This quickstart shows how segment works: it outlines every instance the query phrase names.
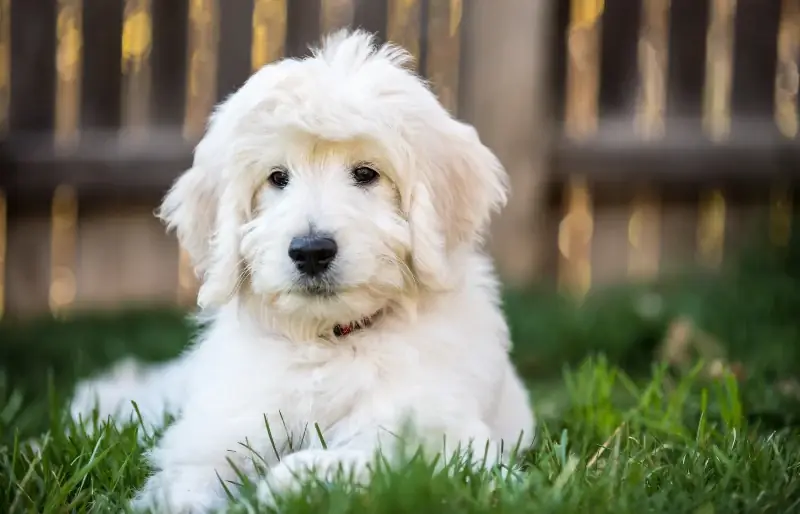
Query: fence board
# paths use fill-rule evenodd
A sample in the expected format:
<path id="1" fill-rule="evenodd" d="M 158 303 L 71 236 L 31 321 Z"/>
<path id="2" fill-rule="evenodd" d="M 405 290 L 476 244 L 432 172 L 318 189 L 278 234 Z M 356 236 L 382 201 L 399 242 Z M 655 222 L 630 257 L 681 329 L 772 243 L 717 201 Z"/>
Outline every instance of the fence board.
<path id="1" fill-rule="evenodd" d="M 152 47 L 150 60 L 152 81 L 150 101 L 152 114 L 150 120 L 152 125 L 173 127 L 179 130 L 183 123 L 186 98 L 188 23 L 188 0 L 152 0 Z"/>
<path id="2" fill-rule="evenodd" d="M 84 131 L 93 129 L 106 130 L 119 128 L 121 121 L 121 98 L 122 76 L 119 69 L 120 57 L 122 53 L 122 41 L 120 35 L 122 31 L 123 3 L 118 1 L 110 2 L 106 0 L 83 0 L 83 20 L 84 34 L 83 57 L 84 61 L 81 102 L 81 126 Z"/>
<path id="3" fill-rule="evenodd" d="M 219 5 L 220 20 L 219 53 L 220 57 L 217 69 L 217 101 L 222 100 L 235 91 L 251 74 L 251 46 L 254 4 L 252 0 L 222 0 Z"/>
<path id="4" fill-rule="evenodd" d="M 55 105 L 55 76 L 56 64 L 55 59 L 56 7 L 52 0 L 25 0 L 13 2 L 11 29 L 11 93 L 13 97 L 10 106 L 10 130 L 16 132 L 50 132 L 54 127 Z"/>
<path id="5" fill-rule="evenodd" d="M 6 276 L 5 298 L 6 304 L 5 314 L 11 318 L 47 312 L 50 274 L 50 223 L 47 215 L 35 214 L 14 215 L 13 206 L 9 204 L 9 213 L 7 225 Z"/>
<path id="6" fill-rule="evenodd" d="M 77 297 L 74 306 L 81 308 L 113 308 L 132 302 L 175 303 L 178 287 L 178 248 L 174 238 L 167 235 L 159 221 L 152 216 L 152 209 L 144 206 L 123 208 L 113 205 L 97 206 L 81 214 L 78 235 Z"/>
<path id="7" fill-rule="evenodd" d="M 668 80 L 666 134 L 690 130 L 699 137 L 703 129 L 701 124 L 705 73 L 706 35 L 709 21 L 709 0 L 671 0 L 668 59 Z"/>
<path id="8" fill-rule="evenodd" d="M 733 78 L 734 82 L 731 104 L 733 119 L 732 132 L 747 130 L 747 120 L 756 117 L 773 118 L 775 99 L 775 81 L 778 55 L 777 38 L 781 9 L 781 0 L 738 0 L 735 24 L 735 41 Z M 774 126 L 772 132 L 777 136 L 779 132 L 778 127 Z"/>

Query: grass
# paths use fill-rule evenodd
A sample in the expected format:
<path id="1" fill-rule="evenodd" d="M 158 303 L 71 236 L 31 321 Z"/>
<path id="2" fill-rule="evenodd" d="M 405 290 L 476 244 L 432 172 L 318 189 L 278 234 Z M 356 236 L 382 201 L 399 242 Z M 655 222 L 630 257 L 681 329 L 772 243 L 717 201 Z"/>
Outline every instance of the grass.
<path id="1" fill-rule="evenodd" d="M 282 499 L 282 512 L 391 513 L 587 512 L 766 513 L 800 512 L 800 276 L 800 248 L 792 247 L 782 251 L 749 255 L 718 277 L 688 274 L 653 285 L 632 285 L 599 292 L 579 304 L 546 290 L 506 293 L 506 309 L 515 343 L 514 360 L 529 381 L 541 425 L 538 447 L 527 455 L 518 474 L 505 480 L 455 464 L 438 471 L 418 460 L 393 471 L 381 466 L 374 480 L 362 488 L 349 487 L 346 481 L 309 488 L 297 497 Z M 135 425 L 120 430 L 95 420 L 97 428 L 90 434 L 66 419 L 62 406 L 76 380 L 131 352 L 151 361 L 175 356 L 194 330 L 180 312 L 133 310 L 122 313 L 77 315 L 70 319 L 0 324 L 0 512 L 118 512 L 148 474 Z M 243 498 L 230 506 L 234 513 L 259 511 L 253 484 L 243 484 Z M 675 339 L 676 319 L 685 319 L 692 333 Z M 42 452 L 34 453 L 25 441 L 36 436 Z M 664 348 L 672 351 L 666 362 L 657 362 Z"/>

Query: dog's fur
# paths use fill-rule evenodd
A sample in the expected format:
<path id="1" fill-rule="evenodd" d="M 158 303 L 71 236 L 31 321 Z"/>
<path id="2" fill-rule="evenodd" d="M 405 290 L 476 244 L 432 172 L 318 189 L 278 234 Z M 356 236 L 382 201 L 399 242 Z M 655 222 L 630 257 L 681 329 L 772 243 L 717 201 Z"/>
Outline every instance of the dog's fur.
<path id="1" fill-rule="evenodd" d="M 220 480 L 235 480 L 228 458 L 244 471 L 251 470 L 248 445 L 271 465 L 265 483 L 275 492 L 292 488 L 312 466 L 323 478 L 342 466 L 362 477 L 376 450 L 388 455 L 404 427 L 417 443 L 436 451 L 474 444 L 482 455 L 487 442 L 509 448 L 532 443 L 534 421 L 527 395 L 509 359 L 509 337 L 492 263 L 480 248 L 492 213 L 505 203 L 507 173 L 473 128 L 452 118 L 420 79 L 408 69 L 411 57 L 399 47 L 375 45 L 369 34 L 341 32 L 328 37 L 309 58 L 283 60 L 263 67 L 217 109 L 195 154 L 193 167 L 180 177 L 164 200 L 160 214 L 192 257 L 202 278 L 199 300 L 207 326 L 193 348 L 176 361 L 152 370 L 127 361 L 105 376 L 80 384 L 73 403 L 73 414 L 86 416 L 94 407 L 123 421 L 131 415 L 131 400 L 136 400 L 146 421 L 156 424 L 166 410 L 178 416 L 149 456 L 155 471 L 134 502 L 141 506 L 157 504 L 171 512 L 200 512 L 225 504 Z M 311 289 L 286 254 L 291 238 L 317 231 L 333 235 L 340 247 L 331 270 Z M 380 172 L 378 181 L 365 186 L 354 184 L 352 169 L 365 163 Z M 334 326 L 369 317 L 373 323 L 342 337 L 334 336 Z M 287 170 L 291 183 L 281 190 L 267 179 L 276 170 Z M 271 425 L 280 463 L 265 426 L 265 416 Z M 323 433 L 326 449 L 315 434 L 315 422 Z"/>

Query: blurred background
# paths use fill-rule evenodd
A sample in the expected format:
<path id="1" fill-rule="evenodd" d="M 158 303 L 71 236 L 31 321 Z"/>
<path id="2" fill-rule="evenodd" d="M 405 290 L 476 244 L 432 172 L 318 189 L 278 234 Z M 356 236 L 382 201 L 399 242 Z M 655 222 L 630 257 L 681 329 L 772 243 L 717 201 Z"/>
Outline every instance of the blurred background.
<path id="1" fill-rule="evenodd" d="M 407 47 L 417 58 L 419 72 L 430 80 L 443 103 L 456 115 L 474 124 L 512 175 L 512 202 L 494 226 L 491 248 L 505 281 L 515 287 L 548 280 L 579 296 L 599 285 L 652 278 L 693 264 L 717 269 L 758 220 L 774 245 L 786 245 L 791 235 L 791 181 L 800 161 L 797 100 L 800 3 L 796 0 L 37 0 L 0 0 L 0 313 L 9 318 L 138 304 L 193 305 L 197 284 L 185 256 L 151 213 L 168 186 L 187 166 L 212 106 L 240 86 L 253 70 L 283 56 L 300 56 L 324 33 L 343 26 L 360 26 Z"/>
<path id="2" fill-rule="evenodd" d="M 473 124 L 507 167 L 512 179 L 510 204 L 493 226 L 490 247 L 508 290 L 506 308 L 517 342 L 518 364 L 532 371 L 551 371 L 598 349 L 618 359 L 651 359 L 652 349 L 672 335 L 708 329 L 733 355 L 758 354 L 776 373 L 800 370 L 800 261 L 793 231 L 792 187 L 800 167 L 797 94 L 800 53 L 800 0 L 0 0 L 0 313 L 0 353 L 7 372 L 19 376 L 47 367 L 90 370 L 68 349 L 80 347 L 102 362 L 133 348 L 165 356 L 188 339 L 182 313 L 194 307 L 197 282 L 182 250 L 151 213 L 170 184 L 188 166 L 210 110 L 262 65 L 285 56 L 300 56 L 325 33 L 344 26 L 360 26 L 408 48 L 447 109 Z M 121 312 L 118 318 L 97 318 L 101 312 Z M 741 260 L 745 246 L 755 258 Z M 767 340 L 775 351 L 766 359 Z"/>

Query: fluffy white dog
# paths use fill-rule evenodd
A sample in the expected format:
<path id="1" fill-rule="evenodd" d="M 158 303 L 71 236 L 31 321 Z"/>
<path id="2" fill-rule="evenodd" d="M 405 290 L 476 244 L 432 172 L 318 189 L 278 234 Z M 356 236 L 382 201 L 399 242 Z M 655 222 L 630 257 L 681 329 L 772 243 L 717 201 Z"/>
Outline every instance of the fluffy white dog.
<path id="1" fill-rule="evenodd" d="M 482 456 L 486 445 L 528 446 L 533 439 L 534 421 L 527 394 L 508 357 L 510 343 L 492 263 L 480 248 L 491 214 L 505 203 L 507 175 L 472 127 L 453 119 L 409 66 L 411 56 L 393 45 L 376 46 L 369 34 L 340 32 L 330 37 L 308 58 L 283 60 L 263 67 L 217 109 L 195 154 L 193 167 L 177 180 L 159 211 L 191 256 L 203 278 L 198 298 L 207 325 L 197 343 L 178 360 L 157 368 L 143 368 L 129 361 L 105 376 L 81 384 L 73 401 L 73 414 L 87 416 L 97 404 L 101 413 L 123 421 L 131 415 L 131 401 L 137 401 L 147 422 L 157 423 L 166 410 L 177 416 L 149 457 L 155 471 L 135 500 L 136 506 L 155 506 L 170 512 L 203 512 L 226 504 L 221 480 L 236 480 L 228 458 L 241 470 L 252 470 L 251 454 L 241 443 L 260 453 L 270 466 L 264 484 L 276 494 L 296 487 L 310 470 L 324 478 L 343 468 L 364 479 L 376 451 L 392 455 L 397 435 L 409 426 L 415 442 L 435 452 L 473 445 Z M 269 421 L 277 453 L 264 424 Z M 326 445 L 313 435 L 320 428 Z"/>

